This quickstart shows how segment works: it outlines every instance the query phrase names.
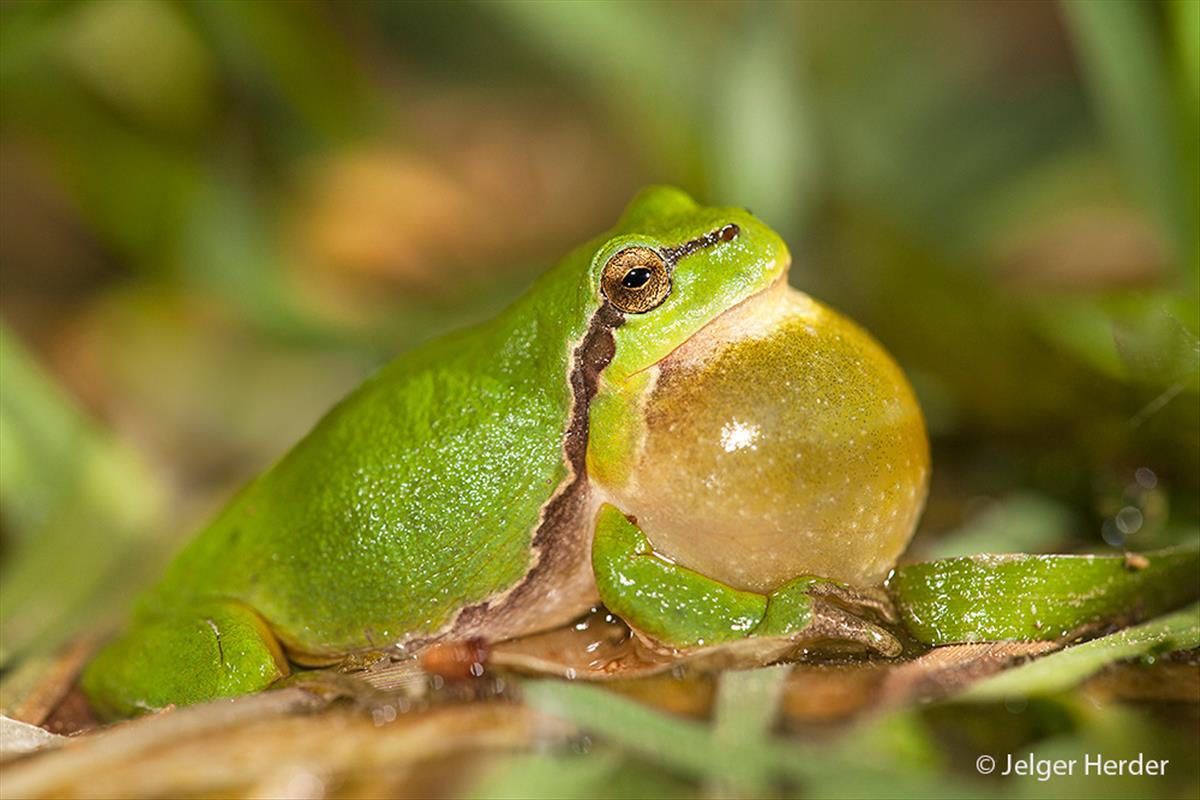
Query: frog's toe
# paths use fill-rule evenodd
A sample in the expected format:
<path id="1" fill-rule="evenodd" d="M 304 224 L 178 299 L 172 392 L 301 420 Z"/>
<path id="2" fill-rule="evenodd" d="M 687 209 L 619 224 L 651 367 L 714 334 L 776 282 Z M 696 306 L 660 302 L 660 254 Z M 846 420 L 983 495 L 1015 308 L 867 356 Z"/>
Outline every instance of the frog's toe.
<path id="1" fill-rule="evenodd" d="M 785 637 L 798 642 L 845 643 L 852 646 L 860 646 L 893 658 L 902 651 L 902 644 L 882 623 L 895 623 L 896 615 L 885 594 L 855 589 L 840 583 L 813 577 L 802 577 L 785 584 L 769 596 L 766 614 L 754 633 L 760 637 Z"/>
<path id="2" fill-rule="evenodd" d="M 857 616 L 873 617 L 890 624 L 896 624 L 900 621 L 898 614 L 887 593 L 882 588 L 872 589 L 854 588 L 838 582 L 823 580 L 817 580 L 809 587 L 808 593 L 815 598 L 825 599 L 848 610 Z"/>
<path id="3" fill-rule="evenodd" d="M 866 617 L 857 615 L 846 610 L 839 605 L 816 598 L 814 601 L 812 622 L 804 636 L 823 641 L 852 643 L 874 651 L 884 656 L 893 657 L 898 656 L 903 650 L 902 644 L 889 630 Z"/>
<path id="4" fill-rule="evenodd" d="M 237 603 L 215 603 L 170 616 L 139 622 L 119 638 L 106 646 L 90 664 L 82 677 L 82 686 L 97 713 L 106 718 L 126 717 L 147 713 L 172 705 L 185 705 L 262 690 L 290 672 L 280 645 L 262 619 L 251 610 Z"/>

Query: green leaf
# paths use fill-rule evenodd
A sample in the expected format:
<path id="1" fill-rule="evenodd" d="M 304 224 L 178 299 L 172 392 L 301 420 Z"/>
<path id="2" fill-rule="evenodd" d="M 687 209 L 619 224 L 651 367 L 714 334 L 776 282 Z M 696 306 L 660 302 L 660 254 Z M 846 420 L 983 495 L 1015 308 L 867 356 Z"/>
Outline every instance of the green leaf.
<path id="1" fill-rule="evenodd" d="M 1089 642 L 1073 646 L 975 684 L 957 699 L 969 701 L 1000 701 L 1010 697 L 1049 694 L 1070 689 L 1107 665 L 1126 659 L 1200 647 L 1200 604 L 1194 604 L 1179 611 Z"/>
<path id="2" fill-rule="evenodd" d="M 928 644 L 1004 640 L 1050 640 L 1091 625 L 1110 624 L 1160 614 L 1200 596 L 1200 542 L 1136 556 L 984 555 L 913 564 L 896 570 L 889 583 L 906 626 L 917 639 Z"/>

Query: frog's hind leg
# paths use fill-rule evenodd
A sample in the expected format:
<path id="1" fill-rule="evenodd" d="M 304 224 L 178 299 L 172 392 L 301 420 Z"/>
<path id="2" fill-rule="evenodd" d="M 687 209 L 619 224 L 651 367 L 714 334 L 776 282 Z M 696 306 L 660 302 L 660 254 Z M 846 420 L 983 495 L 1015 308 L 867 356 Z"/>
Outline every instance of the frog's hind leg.
<path id="1" fill-rule="evenodd" d="M 164 616 L 140 620 L 119 638 L 106 646 L 86 668 L 81 684 L 98 714 L 108 719 L 147 713 L 173 704 L 185 705 L 262 690 L 290 672 L 281 646 L 261 617 L 245 606 L 232 602 L 213 602 Z"/>

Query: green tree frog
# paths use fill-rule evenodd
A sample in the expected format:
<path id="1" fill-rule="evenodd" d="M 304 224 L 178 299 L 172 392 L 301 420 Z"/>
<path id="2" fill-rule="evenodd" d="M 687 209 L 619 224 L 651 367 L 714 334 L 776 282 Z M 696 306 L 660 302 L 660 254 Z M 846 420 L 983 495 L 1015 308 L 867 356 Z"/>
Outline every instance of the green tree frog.
<path id="1" fill-rule="evenodd" d="M 808 594 L 826 579 L 846 588 L 879 586 L 913 532 L 926 492 L 930 461 L 924 425 L 911 389 L 897 365 L 863 329 L 787 285 L 790 256 L 781 238 L 744 209 L 701 207 L 679 190 L 656 186 L 635 197 L 614 229 L 573 251 L 500 315 L 478 326 L 436 339 L 393 360 L 332 409 L 292 450 L 240 492 L 175 558 L 160 581 L 141 598 L 127 631 L 101 651 L 84 672 L 83 687 L 101 715 L 121 716 L 259 690 L 288 675 L 293 665 L 324 666 L 367 651 L 415 652 L 434 642 L 508 639 L 566 624 L 601 601 L 652 646 L 683 651 L 758 637 L 792 635 L 804 625 Z"/>

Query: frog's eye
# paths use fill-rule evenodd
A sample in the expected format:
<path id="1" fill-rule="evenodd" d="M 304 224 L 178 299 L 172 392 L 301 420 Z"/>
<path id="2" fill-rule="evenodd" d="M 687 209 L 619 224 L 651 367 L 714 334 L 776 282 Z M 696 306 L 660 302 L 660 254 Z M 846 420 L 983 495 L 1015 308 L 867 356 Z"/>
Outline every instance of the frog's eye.
<path id="1" fill-rule="evenodd" d="M 616 308 L 625 313 L 644 313 L 660 305 L 670 292 L 671 284 L 666 264 L 661 255 L 648 247 L 631 247 L 614 254 L 606 264 L 601 279 L 601 287 L 606 297 Z"/>

